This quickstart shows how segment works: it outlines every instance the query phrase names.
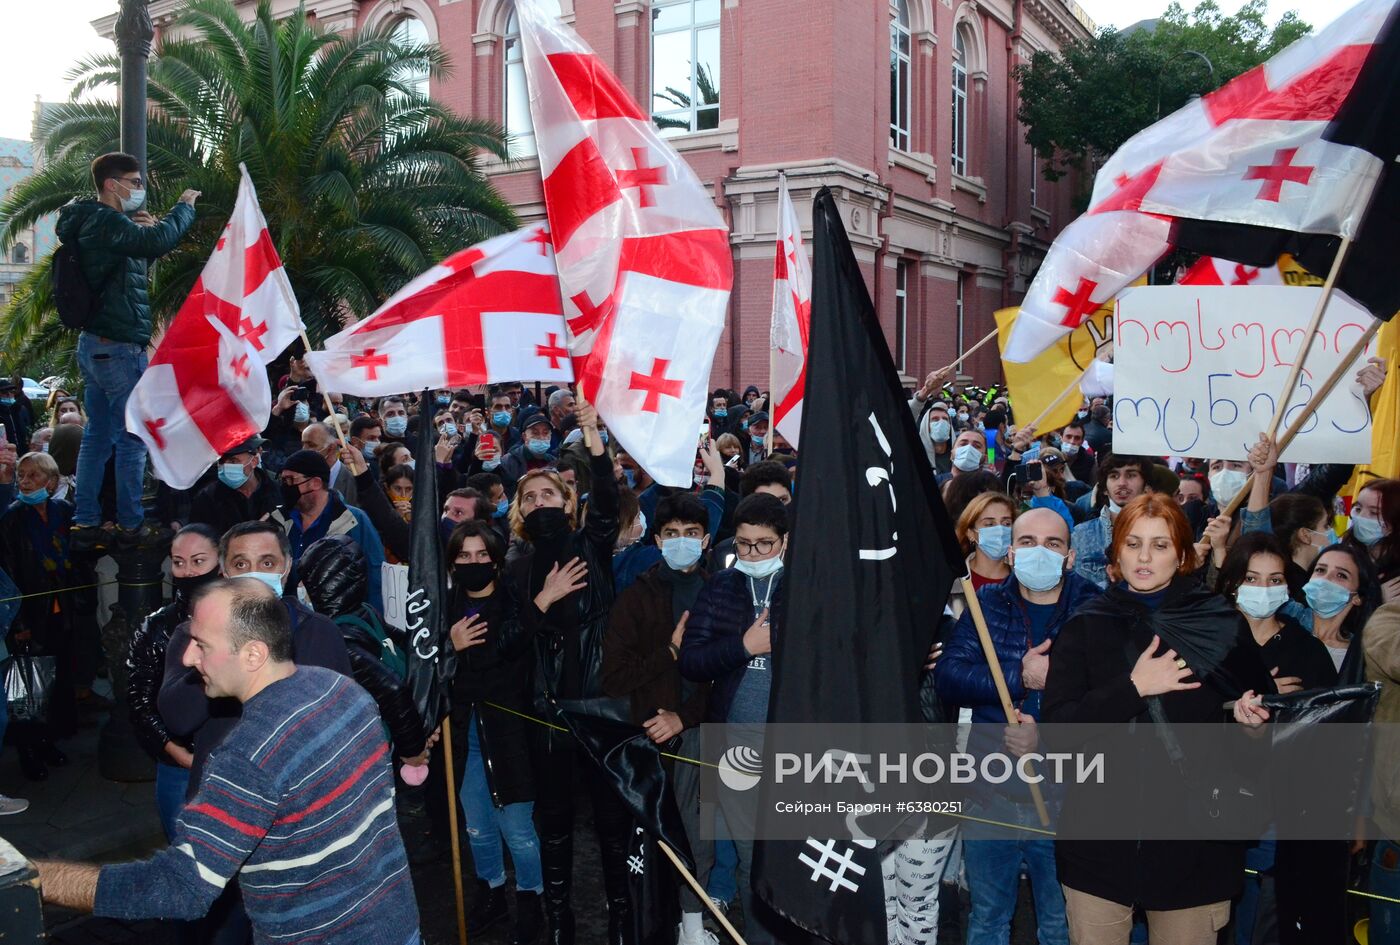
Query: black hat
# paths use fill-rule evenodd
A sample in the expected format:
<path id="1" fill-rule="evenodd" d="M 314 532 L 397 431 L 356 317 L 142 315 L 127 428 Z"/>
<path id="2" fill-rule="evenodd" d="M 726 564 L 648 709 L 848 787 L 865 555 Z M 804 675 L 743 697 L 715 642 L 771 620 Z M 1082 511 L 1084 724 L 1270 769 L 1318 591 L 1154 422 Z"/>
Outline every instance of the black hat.
<path id="1" fill-rule="evenodd" d="M 267 441 L 266 439 L 257 434 L 253 435 L 224 451 L 221 458 L 244 453 L 254 453 L 263 447 Z"/>
<path id="2" fill-rule="evenodd" d="M 302 449 L 291 454 L 283 465 L 283 469 L 299 473 L 307 477 L 320 478 L 324 483 L 329 484 L 330 478 L 330 468 L 325 458 L 318 452 L 306 449 Z"/>
<path id="3" fill-rule="evenodd" d="M 542 412 L 536 411 L 525 418 L 521 424 L 521 433 L 533 426 L 542 425 L 552 429 L 552 425 L 547 415 Z"/>
<path id="4" fill-rule="evenodd" d="M 769 416 L 767 412 L 761 410 L 754 413 L 748 417 L 748 422 L 750 426 L 762 422 L 769 422 Z"/>
<path id="5" fill-rule="evenodd" d="M 16 389 L 16 385 L 13 379 L 9 377 L 0 377 L 0 391 L 13 391 Z"/>

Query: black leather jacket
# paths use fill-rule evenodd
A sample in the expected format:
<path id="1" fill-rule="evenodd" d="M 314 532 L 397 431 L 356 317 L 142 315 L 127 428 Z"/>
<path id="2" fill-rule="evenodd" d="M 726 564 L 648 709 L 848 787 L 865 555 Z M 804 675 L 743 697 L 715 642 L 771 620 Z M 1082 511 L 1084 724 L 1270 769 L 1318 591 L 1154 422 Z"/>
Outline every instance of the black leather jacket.
<path id="1" fill-rule="evenodd" d="M 562 562 L 578 556 L 588 566 L 587 587 L 542 612 L 535 606 L 531 583 L 536 549 L 531 547 L 506 565 L 504 575 L 519 602 L 520 622 L 505 632 L 526 634 L 534 642 L 535 666 L 533 685 L 535 708 L 547 718 L 554 718 L 553 698 L 588 699 L 603 698 L 602 643 L 614 595 L 612 557 L 619 530 L 619 497 L 610 459 L 606 453 L 600 456 L 590 456 L 593 484 L 584 525 L 567 537 L 558 558 Z M 580 669 L 580 692 L 559 693 L 567 647 L 575 647 Z M 501 645 L 515 651 L 516 641 L 502 637 Z M 565 608 L 576 609 L 569 615 Z"/>
<path id="2" fill-rule="evenodd" d="M 169 764 L 173 763 L 163 748 L 167 742 L 174 741 L 187 749 L 192 748 L 192 740 L 175 738 L 167 730 L 156 704 L 163 678 L 167 646 L 176 627 L 188 618 L 188 604 L 179 594 L 167 605 L 149 614 L 132 636 L 127 661 L 128 678 L 127 695 L 129 718 L 139 743 L 155 760 Z"/>
<path id="3" fill-rule="evenodd" d="M 391 738 L 396 756 L 412 758 L 422 753 L 425 746 L 424 724 L 407 683 L 381 656 L 386 649 L 393 648 L 400 654 L 406 654 L 405 643 L 400 632 L 384 624 L 378 613 L 366 603 L 369 576 L 366 558 L 357 543 L 346 534 L 321 539 L 309 546 L 298 563 L 299 575 L 316 612 L 334 621 L 343 636 L 354 680 L 374 698 Z"/>

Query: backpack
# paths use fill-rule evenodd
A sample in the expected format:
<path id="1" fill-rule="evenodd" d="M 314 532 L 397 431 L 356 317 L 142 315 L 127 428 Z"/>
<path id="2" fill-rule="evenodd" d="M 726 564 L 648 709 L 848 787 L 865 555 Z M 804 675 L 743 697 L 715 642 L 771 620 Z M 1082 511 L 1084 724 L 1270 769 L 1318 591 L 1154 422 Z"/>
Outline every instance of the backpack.
<path id="1" fill-rule="evenodd" d="M 92 289 L 82 269 L 77 240 L 72 243 L 61 243 L 53 254 L 51 276 L 54 302 L 63 326 L 72 329 L 82 329 L 90 323 L 101 307 L 102 294 Z"/>

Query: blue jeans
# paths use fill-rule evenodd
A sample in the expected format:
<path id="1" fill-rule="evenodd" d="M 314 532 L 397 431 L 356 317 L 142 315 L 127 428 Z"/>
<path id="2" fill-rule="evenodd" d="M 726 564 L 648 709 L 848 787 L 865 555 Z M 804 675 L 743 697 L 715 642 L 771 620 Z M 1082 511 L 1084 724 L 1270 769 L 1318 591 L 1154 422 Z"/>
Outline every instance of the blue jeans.
<path id="1" fill-rule="evenodd" d="M 128 397 L 147 366 L 147 358 L 144 348 L 135 344 L 103 340 L 88 332 L 81 332 L 77 352 L 85 387 L 84 406 L 88 417 L 81 443 L 77 466 L 77 497 L 75 523 L 84 526 L 101 525 L 100 492 L 108 459 L 115 453 L 115 471 L 118 525 L 128 528 L 138 528 L 144 517 L 142 502 L 142 478 L 145 466 L 146 448 L 142 440 L 126 431 L 125 415 Z"/>
<path id="2" fill-rule="evenodd" d="M 534 802 L 513 803 L 497 808 L 491 795 L 477 734 L 475 713 L 468 722 L 468 748 L 460 795 L 476 875 L 494 888 L 502 886 L 506 878 L 502 847 L 502 838 L 509 849 L 514 866 L 517 891 L 541 893 L 543 888 L 539 843 L 532 818 Z"/>
<path id="3" fill-rule="evenodd" d="M 721 839 L 717 837 L 715 844 L 715 860 L 707 884 L 706 891 L 709 896 L 726 903 L 732 903 L 737 895 L 737 887 L 735 875 L 738 864 L 738 854 L 733 840 L 727 838 Z M 716 830 L 717 836 L 724 828 L 722 818 L 716 818 Z"/>
<path id="4" fill-rule="evenodd" d="M 164 762 L 158 762 L 155 781 L 156 803 L 161 824 L 168 841 L 173 841 L 177 817 L 183 808 L 190 775 L 189 770 L 182 767 Z"/>
<path id="5" fill-rule="evenodd" d="M 1372 856 L 1369 878 L 1369 891 L 1374 894 L 1400 900 L 1400 842 L 1385 837 L 1376 843 Z M 1400 904 L 1379 900 L 1370 900 L 1369 942 L 1373 945 L 1400 945 Z"/>
<path id="6" fill-rule="evenodd" d="M 1069 938 L 1063 894 L 1056 874 L 1053 839 L 1033 834 L 1014 834 L 1007 830 L 974 824 L 966 825 L 964 835 L 964 862 L 971 903 L 966 945 L 1006 945 L 1010 939 L 1011 921 L 1016 909 L 1020 877 L 1023 865 L 1030 879 L 1034 901 L 1039 945 L 1068 945 Z M 1033 805 L 1005 801 L 973 806 L 969 813 L 1000 823 L 1039 828 L 1040 824 Z M 998 836 L 1006 839 L 985 839 Z"/>
<path id="7" fill-rule="evenodd" d="M 1244 889 L 1236 905 L 1235 928 L 1235 945 L 1248 945 L 1252 942 L 1257 921 L 1261 894 L 1260 885 L 1262 874 L 1273 868 L 1277 843 L 1272 826 L 1266 835 L 1255 845 L 1246 850 L 1245 868 L 1256 872 L 1245 876 Z"/>

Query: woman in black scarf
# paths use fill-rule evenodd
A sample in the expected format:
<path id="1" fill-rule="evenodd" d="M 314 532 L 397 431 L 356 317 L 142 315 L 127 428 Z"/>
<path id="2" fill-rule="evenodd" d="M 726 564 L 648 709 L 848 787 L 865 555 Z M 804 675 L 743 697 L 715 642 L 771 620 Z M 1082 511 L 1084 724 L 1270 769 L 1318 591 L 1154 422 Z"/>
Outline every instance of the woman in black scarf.
<path id="1" fill-rule="evenodd" d="M 509 517 L 513 533 L 530 543 L 526 551 L 506 565 L 503 577 L 520 602 L 519 632 L 534 643 L 534 703 L 538 714 L 561 726 L 555 705 L 558 700 L 602 701 L 602 643 L 614 594 L 612 556 L 618 533 L 619 496 L 610 458 L 598 433 L 596 410 L 580 403 L 575 416 L 587 435 L 593 484 L 585 522 L 579 527 L 577 496 L 553 468 L 533 470 L 518 481 Z M 550 945 L 571 945 L 575 940 L 571 898 L 572 876 L 572 837 L 576 799 L 582 786 L 590 792 L 601 851 L 609 917 L 609 945 L 621 942 L 631 920 L 627 881 L 626 848 L 631 820 L 620 800 L 565 731 L 532 726 L 536 789 L 535 815 L 540 841 Z M 627 718 L 627 705 L 622 701 L 620 718 Z M 502 644 L 514 650 L 515 642 L 504 638 Z"/>
<path id="2" fill-rule="evenodd" d="M 1184 775 L 1189 769 L 1207 770 L 1209 758 L 1188 754 L 1185 767 L 1173 762 L 1166 737 L 1188 724 L 1224 720 L 1223 701 L 1237 699 L 1236 720 L 1252 725 L 1259 719 L 1246 708 L 1256 692 L 1274 690 L 1246 623 L 1229 601 L 1202 588 L 1193 572 L 1197 566 L 1191 526 L 1171 497 L 1152 493 L 1131 501 L 1115 519 L 1108 559 L 1112 584 L 1103 597 L 1081 608 L 1056 639 L 1044 695 L 1042 722 L 1141 723 L 1126 743 L 1137 753 L 1137 763 L 1118 767 L 1111 788 L 1114 797 L 1151 797 L 1128 812 L 1116 804 L 1114 839 L 1073 839 L 1104 835 L 1103 820 L 1112 805 L 1104 785 L 1073 785 L 1067 794 L 1056 840 L 1057 871 L 1064 890 L 1071 940 L 1078 945 L 1126 945 L 1135 905 L 1147 910 L 1150 938 L 1213 945 L 1230 916 L 1230 902 L 1243 887 L 1245 843 L 1200 839 L 1159 840 L 1164 824 L 1187 823 L 1206 798 Z"/>

